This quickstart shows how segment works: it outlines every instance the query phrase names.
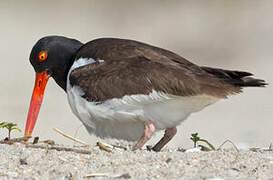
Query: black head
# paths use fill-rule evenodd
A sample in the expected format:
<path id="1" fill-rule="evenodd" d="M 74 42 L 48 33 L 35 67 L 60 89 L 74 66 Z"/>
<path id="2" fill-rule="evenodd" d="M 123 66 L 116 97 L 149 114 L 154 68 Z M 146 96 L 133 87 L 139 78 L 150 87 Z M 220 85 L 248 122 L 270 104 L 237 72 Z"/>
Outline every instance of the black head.
<path id="1" fill-rule="evenodd" d="M 31 52 L 30 57 L 30 61 L 36 73 L 46 72 L 49 76 L 53 77 L 57 84 L 65 90 L 66 90 L 66 80 L 69 69 L 73 63 L 75 55 L 77 51 L 82 45 L 80 41 L 73 39 L 68 38 L 61 36 L 46 36 L 48 37 L 41 38 L 34 46 Z"/>
<path id="2" fill-rule="evenodd" d="M 25 132 L 25 136 L 31 136 L 35 123 L 37 119 L 40 107 L 42 103 L 45 88 L 49 77 L 53 77 L 57 84 L 61 87 L 66 91 L 66 85 L 67 75 L 69 70 L 73 63 L 75 55 L 78 50 L 82 45 L 82 43 L 76 40 L 64 37 L 58 36 L 49 36 L 41 39 L 35 44 L 31 52 L 30 57 L 30 61 L 36 72 L 36 78 L 33 92 L 29 109 L 28 115 Z"/>

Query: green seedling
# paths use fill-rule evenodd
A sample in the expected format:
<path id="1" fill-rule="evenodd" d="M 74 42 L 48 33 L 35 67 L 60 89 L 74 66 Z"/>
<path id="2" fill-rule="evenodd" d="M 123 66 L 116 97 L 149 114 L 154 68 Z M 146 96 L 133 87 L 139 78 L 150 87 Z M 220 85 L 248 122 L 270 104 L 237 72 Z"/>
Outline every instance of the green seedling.
<path id="1" fill-rule="evenodd" d="M 19 130 L 17 131 L 21 132 L 21 128 L 20 130 L 17 126 L 17 124 L 9 122 L 4 122 L 0 123 L 0 128 L 6 128 L 8 131 L 8 140 L 12 139 L 11 138 L 11 131 L 15 130 Z"/>
<path id="2" fill-rule="evenodd" d="M 210 143 L 206 140 L 205 139 L 201 139 L 198 135 L 198 133 L 193 133 L 192 135 L 191 133 L 191 138 L 189 138 L 193 141 L 194 145 L 194 148 L 196 148 L 197 144 L 198 141 L 206 143 L 212 150 L 215 150 L 215 147 Z"/>
<path id="3" fill-rule="evenodd" d="M 272 147 L 272 143 L 270 143 L 269 148 L 268 147 L 269 151 L 272 151 L 273 149 Z"/>

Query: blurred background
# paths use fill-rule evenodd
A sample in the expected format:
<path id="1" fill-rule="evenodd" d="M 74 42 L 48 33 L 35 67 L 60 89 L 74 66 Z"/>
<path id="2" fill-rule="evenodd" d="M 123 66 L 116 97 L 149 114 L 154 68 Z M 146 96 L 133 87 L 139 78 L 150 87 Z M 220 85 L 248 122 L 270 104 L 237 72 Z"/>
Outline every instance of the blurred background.
<path id="1" fill-rule="evenodd" d="M 134 1 L 119 0 L 57 1 L 37 1 L 33 0 L 23 1 L 12 0 L 8 1 L 0 1 L 0 48 L 1 67 L 0 76 L 0 121 L 17 122 L 20 129 L 24 130 L 30 100 L 34 84 L 35 73 L 29 62 L 29 55 L 33 46 L 41 37 L 49 35 L 61 35 L 74 38 L 86 43 L 93 39 L 103 37 L 111 37 L 126 38 L 141 41 L 173 51 L 177 53 L 196 64 L 229 69 L 245 70 L 254 73 L 257 77 L 265 79 L 270 85 L 266 88 L 246 88 L 244 93 L 219 102 L 198 113 L 191 115 L 178 129 L 178 134 L 168 146 L 173 147 L 181 146 L 185 148 L 191 147 L 190 134 L 196 132 L 217 146 L 227 139 L 231 140 L 240 147 L 268 147 L 273 139 L 273 90 L 272 86 L 273 76 L 273 0 L 255 0 L 199 0 L 191 1 L 179 0 L 175 1 L 163 0 L 146 1 L 142 0 Z M 51 79 L 47 86 L 42 107 L 36 125 L 33 136 L 38 136 L 42 139 L 55 139 L 58 143 L 71 144 L 73 143 L 51 129 L 56 127 L 71 135 L 94 144 L 98 138 L 89 135 L 78 119 L 72 114 L 64 91 Z M 154 143 L 162 137 L 160 132 L 148 144 Z M 0 139 L 4 138 L 6 131 L 0 128 Z M 15 133 L 14 136 L 22 136 L 24 133 Z"/>

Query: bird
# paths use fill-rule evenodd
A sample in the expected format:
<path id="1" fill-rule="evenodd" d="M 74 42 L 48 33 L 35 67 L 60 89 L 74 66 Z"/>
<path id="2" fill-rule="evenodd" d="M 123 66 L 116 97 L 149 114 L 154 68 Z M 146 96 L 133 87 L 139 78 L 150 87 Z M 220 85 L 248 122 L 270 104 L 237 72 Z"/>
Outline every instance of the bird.
<path id="1" fill-rule="evenodd" d="M 29 108 L 25 131 L 25 137 L 31 136 L 40 110 L 46 85 L 50 77 L 65 91 L 72 111 L 82 123 L 89 133 L 101 138 L 111 138 L 137 142 L 131 150 L 141 149 L 152 137 L 156 131 L 165 131 L 163 137 L 151 148 L 156 152 L 160 151 L 177 133 L 177 127 L 193 113 L 200 111 L 206 107 L 213 104 L 222 99 L 226 99 L 231 95 L 241 93 L 244 87 L 264 87 L 268 84 L 264 80 L 254 78 L 252 73 L 235 70 L 228 70 L 197 65 L 175 53 L 158 47 L 134 40 L 114 38 L 99 38 L 83 43 L 78 40 L 62 36 L 51 35 L 43 37 L 36 42 L 31 51 L 29 59 L 36 73 L 36 78 Z"/>

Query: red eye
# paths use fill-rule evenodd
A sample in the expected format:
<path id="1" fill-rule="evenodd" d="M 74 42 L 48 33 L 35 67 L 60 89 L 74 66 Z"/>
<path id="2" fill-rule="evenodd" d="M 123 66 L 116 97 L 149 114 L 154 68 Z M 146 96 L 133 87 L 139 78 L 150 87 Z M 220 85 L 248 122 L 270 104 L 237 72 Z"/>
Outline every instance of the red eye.
<path id="1" fill-rule="evenodd" d="M 47 59 L 47 52 L 43 51 L 39 53 L 38 58 L 40 62 L 41 62 Z"/>

